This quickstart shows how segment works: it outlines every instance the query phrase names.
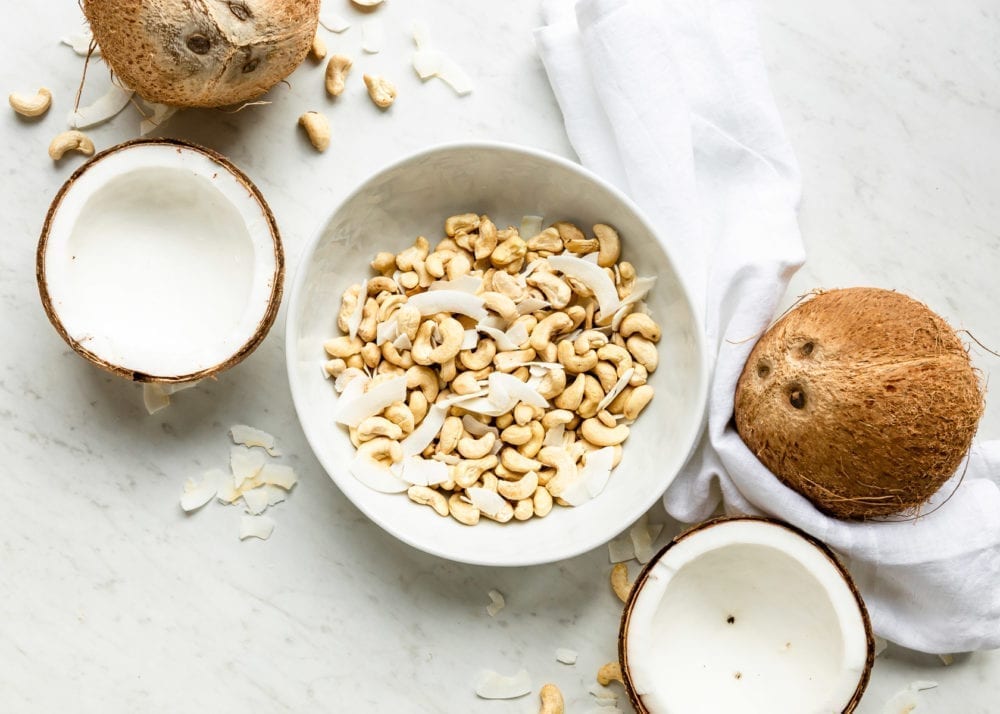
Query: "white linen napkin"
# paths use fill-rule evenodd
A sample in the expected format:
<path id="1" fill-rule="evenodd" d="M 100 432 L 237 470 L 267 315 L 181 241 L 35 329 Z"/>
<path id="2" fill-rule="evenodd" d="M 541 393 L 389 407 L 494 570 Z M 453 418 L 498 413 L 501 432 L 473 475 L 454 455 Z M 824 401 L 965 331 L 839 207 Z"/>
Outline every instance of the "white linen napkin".
<path id="1" fill-rule="evenodd" d="M 668 513 L 685 523 L 706 519 L 723 503 L 728 513 L 764 514 L 783 519 L 829 544 L 845 558 L 865 599 L 877 634 L 907 647 L 935 654 L 1000 647 L 1000 491 L 988 476 L 1000 474 L 1000 441 L 974 447 L 963 481 L 957 475 L 923 511 L 927 514 L 908 522 L 847 522 L 827 517 L 777 480 L 746 448 L 731 423 L 735 385 L 756 336 L 768 327 L 791 276 L 805 259 L 796 219 L 800 185 L 797 165 L 771 96 L 749 0 L 547 0 L 543 5 L 544 26 L 536 30 L 536 42 L 565 121 L 567 133 L 582 162 L 629 194 L 658 228 L 702 312 L 714 371 L 709 398 L 707 431 L 695 454 L 664 496 Z"/>

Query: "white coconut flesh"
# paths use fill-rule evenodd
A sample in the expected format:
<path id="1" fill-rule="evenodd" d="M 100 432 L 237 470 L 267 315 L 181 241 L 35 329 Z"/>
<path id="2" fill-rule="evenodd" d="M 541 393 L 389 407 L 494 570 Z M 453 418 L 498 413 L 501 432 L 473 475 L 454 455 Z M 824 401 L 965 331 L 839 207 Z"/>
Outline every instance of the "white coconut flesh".
<path id="1" fill-rule="evenodd" d="M 70 180 L 53 203 L 39 255 L 39 282 L 53 322 L 70 344 L 101 366 L 142 381 L 175 380 L 203 375 L 233 364 L 254 348 L 269 328 L 280 299 L 283 266 L 279 236 L 264 202 L 247 178 L 212 153 L 174 142 L 156 141 L 128 144 L 98 157 Z"/>
<path id="2" fill-rule="evenodd" d="M 621 633 L 624 668 L 633 693 L 650 714 L 689 714 L 732 711 L 767 714 L 827 714 L 852 710 L 867 680 L 870 664 L 870 629 L 861 603 L 847 577 L 826 552 L 793 530 L 776 523 L 752 519 L 737 519 L 714 523 L 689 533 L 657 555 L 633 596 Z"/>

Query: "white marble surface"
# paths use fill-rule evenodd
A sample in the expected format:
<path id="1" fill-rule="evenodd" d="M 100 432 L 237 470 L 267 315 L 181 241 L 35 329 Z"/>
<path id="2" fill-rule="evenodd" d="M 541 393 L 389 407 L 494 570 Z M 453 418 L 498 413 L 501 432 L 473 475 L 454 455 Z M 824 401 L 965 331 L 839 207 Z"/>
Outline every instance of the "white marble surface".
<path id="1" fill-rule="evenodd" d="M 73 355 L 50 327 L 40 307 L 34 280 L 34 247 L 48 202 L 79 159 L 53 166 L 44 152 L 51 136 L 62 130 L 83 63 L 56 40 L 78 23 L 75 1 L 10 4 L 3 25 L 5 91 L 48 85 L 56 93 L 56 106 L 42 121 L 26 122 L 0 111 L 5 209 L 0 216 L 0 318 L 5 332 L 0 358 L 0 438 L 5 452 L 0 547 L 0 710 L 7 712 L 244 711 L 533 712 L 534 697 L 506 703 L 476 701 L 470 683 L 477 668 L 529 669 L 538 685 L 549 679 L 562 685 L 572 713 L 592 707 L 586 688 L 599 664 L 614 658 L 618 605 L 607 585 L 608 557 L 604 548 L 557 565 L 507 571 L 454 565 L 411 550 L 378 530 L 347 502 L 315 462 L 295 421 L 284 375 L 281 316 L 274 332 L 251 358 L 210 385 L 179 395 L 170 410 L 146 417 L 137 387 L 107 376 Z M 867 284 L 906 290 L 991 346 L 1000 345 L 996 314 L 1000 211 L 1000 89 L 1000 16 L 991 0 L 958 3 L 760 0 L 761 32 L 775 93 L 800 160 L 805 188 L 801 219 L 810 258 L 788 297 L 810 288 Z M 359 15 L 344 7 L 356 26 L 328 43 L 357 57 L 356 74 L 347 94 L 332 104 L 322 94 L 322 68 L 307 64 L 270 96 L 275 103 L 230 115 L 212 111 L 184 113 L 160 131 L 220 149 L 249 173 L 269 199 L 283 232 L 291 270 L 304 243 L 339 199 L 363 178 L 400 155 L 437 142 L 475 137 L 517 142 L 572 156 L 529 32 L 538 22 L 537 0 L 491 3 L 390 0 L 379 14 L 387 29 L 387 47 L 379 55 L 360 55 Z M 290 499 L 273 510 L 278 526 L 270 542 L 237 542 L 238 511 L 215 506 L 186 518 L 176 504 L 183 479 L 227 459 L 227 427 L 239 421 L 273 431 L 302 480 Z M 890 648 L 878 661 L 860 713 L 877 714 L 893 692 L 914 679 L 937 679 L 941 687 L 923 694 L 918 712 L 996 712 L 1000 698 L 1000 655 L 962 655 L 947 669 L 934 658 Z M 436 38 L 475 76 L 476 92 L 462 100 L 437 81 L 422 86 L 408 66 L 410 18 L 426 17 Z M 324 109 L 334 125 L 331 149 L 317 156 L 296 129 L 295 118 L 306 109 Z M 388 113 L 379 113 L 362 93 L 360 71 L 384 73 L 398 83 L 401 98 Z M 138 117 L 128 112 L 91 133 L 101 148 L 136 135 Z M 1000 402 L 990 399 L 980 434 L 1000 438 Z M 506 593 L 508 606 L 494 619 L 484 613 L 491 587 Z M 576 666 L 557 664 L 553 650 L 561 645 L 581 652 Z M 998 373 L 998 360 L 974 348 L 975 360 L 987 376 Z"/>

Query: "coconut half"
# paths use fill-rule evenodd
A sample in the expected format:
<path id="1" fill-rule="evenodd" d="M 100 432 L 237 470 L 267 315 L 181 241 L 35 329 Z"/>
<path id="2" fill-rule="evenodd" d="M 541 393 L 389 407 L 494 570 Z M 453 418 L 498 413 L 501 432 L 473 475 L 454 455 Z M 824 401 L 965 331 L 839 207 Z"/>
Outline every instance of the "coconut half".
<path id="1" fill-rule="evenodd" d="M 276 318 L 282 292 L 284 261 L 280 235 L 268 205 L 250 179 L 220 154 L 175 139 L 129 141 L 100 153 L 78 169 L 62 187 L 50 206 L 38 245 L 36 275 L 44 309 L 59 334 L 78 353 L 101 368 L 136 382 L 184 383 L 212 375 L 239 363 L 261 343 Z"/>
<path id="2" fill-rule="evenodd" d="M 619 637 L 619 653 L 626 690 L 637 712 L 653 714 L 701 714 L 705 712 L 735 712 L 769 714 L 824 714 L 854 711 L 867 684 L 874 659 L 874 641 L 866 609 L 848 573 L 824 545 L 785 523 L 757 518 L 725 518 L 707 522 L 685 532 L 660 551 L 640 574 L 625 606 Z"/>

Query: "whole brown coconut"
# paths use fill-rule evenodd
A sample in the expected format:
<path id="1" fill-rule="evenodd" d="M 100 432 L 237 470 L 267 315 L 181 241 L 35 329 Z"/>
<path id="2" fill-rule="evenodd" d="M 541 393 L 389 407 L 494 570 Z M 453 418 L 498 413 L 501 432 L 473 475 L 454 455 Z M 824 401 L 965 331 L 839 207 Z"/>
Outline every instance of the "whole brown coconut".
<path id="1" fill-rule="evenodd" d="M 104 59 L 123 83 L 147 100 L 179 107 L 210 107 L 230 105 L 255 99 L 292 72 L 305 58 L 316 32 L 320 0 L 84 0 L 83 9 Z"/>
<path id="2" fill-rule="evenodd" d="M 748 359 L 735 392 L 735 422 L 742 440 L 781 481 L 809 499 L 817 508 L 835 517 L 861 519 L 911 511 L 928 499 L 956 471 L 969 448 L 983 410 L 983 395 L 965 348 L 948 324 L 923 304 L 898 293 L 874 288 L 852 288 L 819 293 L 784 316 L 760 339 Z"/>

